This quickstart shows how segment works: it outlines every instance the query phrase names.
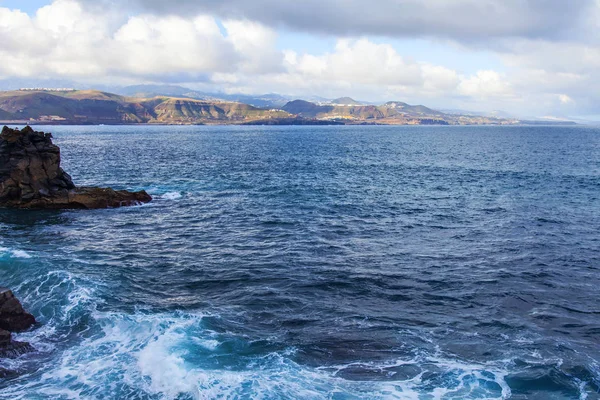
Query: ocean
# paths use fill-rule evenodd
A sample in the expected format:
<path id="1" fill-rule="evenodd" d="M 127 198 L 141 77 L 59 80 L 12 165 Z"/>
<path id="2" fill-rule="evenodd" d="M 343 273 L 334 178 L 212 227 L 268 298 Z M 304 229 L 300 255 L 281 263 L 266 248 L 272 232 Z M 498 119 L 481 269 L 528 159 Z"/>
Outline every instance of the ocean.
<path id="1" fill-rule="evenodd" d="M 155 197 L 151 204 L 128 208 L 87 211 L 0 211 L 0 286 L 10 287 L 40 323 L 33 331 L 15 335 L 17 340 L 30 341 L 38 351 L 14 360 L 0 360 L 0 366 L 11 371 L 0 379 L 0 399 L 600 399 L 600 129 L 587 127 L 424 127 L 339 126 L 325 127 L 139 126 L 44 126 L 35 129 L 52 132 L 62 152 L 62 166 L 78 184 L 147 191 Z"/>

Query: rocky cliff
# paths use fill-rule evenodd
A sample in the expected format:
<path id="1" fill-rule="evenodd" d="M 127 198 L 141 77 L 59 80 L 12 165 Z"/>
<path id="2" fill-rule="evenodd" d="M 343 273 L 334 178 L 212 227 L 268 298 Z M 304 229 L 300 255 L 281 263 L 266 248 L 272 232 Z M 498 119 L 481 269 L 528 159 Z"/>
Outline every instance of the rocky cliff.
<path id="1" fill-rule="evenodd" d="M 135 205 L 152 201 L 151 197 L 144 191 L 138 192 L 118 191 L 108 188 L 84 187 L 76 187 L 73 183 L 71 178 L 60 166 L 60 148 L 52 143 L 52 137 L 51 133 L 36 132 L 29 126 L 21 130 L 4 127 L 0 135 L 0 207 L 24 208 L 29 209 L 95 209 Z"/>

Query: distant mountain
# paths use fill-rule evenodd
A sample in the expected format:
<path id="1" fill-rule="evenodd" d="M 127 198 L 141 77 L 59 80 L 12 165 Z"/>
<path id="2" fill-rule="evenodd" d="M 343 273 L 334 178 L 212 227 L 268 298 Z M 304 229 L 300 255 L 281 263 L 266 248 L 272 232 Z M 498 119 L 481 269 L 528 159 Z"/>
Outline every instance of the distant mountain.
<path id="1" fill-rule="evenodd" d="M 288 118 L 292 116 L 284 111 L 260 109 L 247 104 L 233 102 L 213 101 L 168 97 L 140 98 L 125 97 L 105 92 L 95 91 L 13 91 L 9 92 L 0 92 L 0 116 L 6 115 L 19 120 L 28 120 L 34 122 L 98 124 L 149 123 L 209 123 L 213 122 L 230 123 L 237 123 L 270 118 Z"/>
<path id="2" fill-rule="evenodd" d="M 312 96 L 308 96 L 302 97 L 303 99 L 304 100 L 315 103 L 321 104 L 330 103 L 331 99 L 329 98 L 325 98 L 320 96 L 310 95 Z M 289 100 L 292 100 L 292 98 L 289 98 Z"/>
<path id="3" fill-rule="evenodd" d="M 333 119 L 352 120 L 360 119 L 365 120 L 385 118 L 385 114 L 375 106 L 351 106 L 332 104 L 320 105 L 303 100 L 294 100 L 282 107 L 282 110 L 307 118 Z"/>
<path id="4" fill-rule="evenodd" d="M 99 122 L 108 121 L 125 123 L 130 122 L 143 122 L 144 118 L 141 110 L 136 110 L 134 104 L 127 104 L 118 96 L 95 91 L 75 92 L 14 91 L 16 92 L 4 92 L 0 94 L 0 109 L 12 113 L 18 120 L 63 120 L 89 122 Z"/>
<path id="5" fill-rule="evenodd" d="M 250 104 L 256 107 L 271 108 L 280 108 L 288 102 L 291 98 L 276 94 L 267 94 L 255 96 L 250 95 L 234 94 L 226 95 L 228 94 L 214 94 L 214 96 L 217 96 L 222 99 L 230 101 L 234 101 L 242 103 Z"/>
<path id="6" fill-rule="evenodd" d="M 401 113 L 405 113 L 411 115 L 416 115 L 439 116 L 443 116 L 444 113 L 429 108 L 422 105 L 410 105 L 406 103 L 397 101 L 391 101 L 384 104 L 383 107 L 395 110 Z"/>
<path id="7" fill-rule="evenodd" d="M 205 99 L 206 94 L 189 89 L 184 87 L 172 85 L 148 85 L 140 85 L 128 86 L 117 90 L 118 94 L 129 97 L 148 98 L 163 96 L 176 97 L 186 97 L 200 99 Z"/>
<path id="8" fill-rule="evenodd" d="M 180 86 L 172 85 L 151 85 L 145 84 L 125 87 L 117 90 L 118 94 L 129 97 L 148 98 L 159 97 L 163 96 L 172 97 L 189 98 L 203 100 L 216 100 L 238 102 L 265 108 L 279 108 L 288 102 L 291 99 L 277 94 L 268 94 L 255 96 L 238 94 L 213 93 L 197 91 Z"/>
<path id="9" fill-rule="evenodd" d="M 303 100 L 295 100 L 287 103 L 281 109 L 290 113 L 291 114 L 301 115 L 302 116 L 315 117 L 319 114 L 323 113 L 327 113 L 333 110 L 335 107 L 327 105 L 324 106 L 318 105 L 314 103 Z"/>
<path id="10" fill-rule="evenodd" d="M 235 98 L 235 101 L 216 98 L 199 99 L 185 96 L 198 96 L 207 94 L 188 92 L 186 88 L 175 86 L 152 86 L 126 87 L 127 96 L 94 90 L 24 90 L 0 92 L 0 120 L 25 120 L 30 123 L 79 124 L 235 124 L 280 125 L 335 124 L 443 125 L 494 124 L 516 124 L 517 120 L 490 117 L 446 114 L 421 105 L 410 105 L 400 101 L 389 102 L 382 105 L 318 104 L 304 100 L 287 101 L 282 107 L 260 107 L 239 101 L 247 97 L 230 95 L 224 97 Z M 276 95 L 265 95 L 262 101 L 282 101 L 284 97 Z M 342 98 L 335 101 L 351 102 L 352 98 Z M 249 100 L 261 100 L 250 96 Z"/>
<path id="11" fill-rule="evenodd" d="M 178 123 L 184 122 L 189 123 L 194 123 L 198 121 L 209 122 L 215 121 L 238 122 L 248 122 L 252 120 L 259 120 L 273 118 L 286 118 L 291 116 L 287 113 L 282 111 L 260 109 L 250 105 L 236 102 L 208 102 L 191 99 L 181 99 L 171 98 L 154 105 L 152 101 L 141 104 L 150 106 L 153 110 L 155 122 Z"/>
<path id="12" fill-rule="evenodd" d="M 346 105 L 346 106 L 350 105 L 352 106 L 363 105 L 363 103 L 361 103 L 349 97 L 342 97 L 330 101 L 330 104 L 335 105 Z"/>
<path id="13" fill-rule="evenodd" d="M 350 98 L 335 99 L 331 104 L 320 105 L 302 100 L 295 100 L 286 104 L 282 109 L 292 114 L 296 114 L 304 117 L 315 118 L 341 119 L 352 120 L 386 120 L 390 121 L 395 120 L 399 121 L 406 117 L 424 117 L 441 118 L 445 114 L 420 105 L 416 106 L 412 106 L 402 102 L 389 102 L 381 106 L 367 105 L 360 105 L 342 104 L 334 103 L 334 101 L 346 101 L 355 102 Z"/>

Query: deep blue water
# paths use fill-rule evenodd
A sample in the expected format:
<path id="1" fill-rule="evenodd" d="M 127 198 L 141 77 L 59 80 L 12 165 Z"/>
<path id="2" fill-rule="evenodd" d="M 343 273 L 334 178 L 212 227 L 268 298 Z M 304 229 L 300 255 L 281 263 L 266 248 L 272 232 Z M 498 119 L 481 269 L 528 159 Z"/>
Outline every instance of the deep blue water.
<path id="1" fill-rule="evenodd" d="M 139 127 L 44 127 L 62 148 L 63 166 L 77 184 L 148 190 L 156 200 L 145 206 L 110 210 L 46 212 L 0 210 L 0 285 L 10 286 L 39 321 L 39 327 L 16 338 L 32 342 L 39 352 L 0 364 L 16 372 L 0 381 L 1 399 L 538 399 L 600 399 L 600 129 L 548 127 Z"/>

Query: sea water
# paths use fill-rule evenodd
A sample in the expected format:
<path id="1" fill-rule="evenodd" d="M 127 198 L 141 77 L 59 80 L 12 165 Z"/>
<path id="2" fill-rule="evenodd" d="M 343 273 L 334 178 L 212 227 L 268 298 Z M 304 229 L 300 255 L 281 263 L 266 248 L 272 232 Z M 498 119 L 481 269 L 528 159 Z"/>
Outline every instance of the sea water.
<path id="1" fill-rule="evenodd" d="M 599 399 L 600 383 L 600 129 L 580 127 L 290 127 L 58 126 L 37 128 L 51 132 L 62 151 L 63 166 L 77 184 L 150 191 L 155 201 L 139 207 L 88 211 L 0 211 L 0 285 L 10 287 L 40 322 L 33 330 L 14 336 L 32 343 L 37 351 L 14 360 L 0 360 L 5 376 L 0 379 L 1 399 Z"/>

